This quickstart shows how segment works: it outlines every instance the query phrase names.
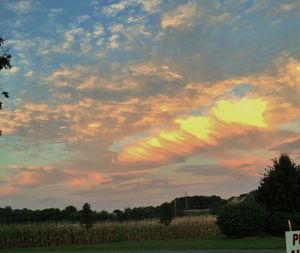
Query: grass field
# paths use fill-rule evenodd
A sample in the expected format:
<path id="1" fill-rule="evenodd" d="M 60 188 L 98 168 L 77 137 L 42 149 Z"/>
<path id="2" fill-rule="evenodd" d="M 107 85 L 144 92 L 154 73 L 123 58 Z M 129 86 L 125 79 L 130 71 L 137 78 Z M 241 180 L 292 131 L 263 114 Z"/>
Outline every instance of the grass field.
<path id="1" fill-rule="evenodd" d="M 102 244 L 88 245 L 66 246 L 46 248 L 9 249 L 0 250 L 1 253 L 27 253 L 31 252 L 35 253 L 42 252 L 65 252 L 110 251 L 126 251 L 130 250 L 134 251 L 149 250 L 189 250 L 212 249 L 238 249 L 236 250 L 257 249 L 281 250 L 285 249 L 285 243 L 284 238 L 272 237 L 261 237 L 238 239 L 229 239 L 222 236 L 215 237 L 195 239 L 160 240 L 153 241 L 127 242 L 104 243 Z"/>

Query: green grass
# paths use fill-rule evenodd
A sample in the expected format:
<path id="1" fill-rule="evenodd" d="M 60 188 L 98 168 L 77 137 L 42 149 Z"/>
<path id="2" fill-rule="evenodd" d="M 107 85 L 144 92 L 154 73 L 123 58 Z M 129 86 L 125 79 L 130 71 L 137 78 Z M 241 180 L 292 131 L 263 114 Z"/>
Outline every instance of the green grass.
<path id="1" fill-rule="evenodd" d="M 159 241 L 124 242 L 106 243 L 94 245 L 75 245 L 45 248 L 4 249 L 0 250 L 0 253 L 11 253 L 42 252 L 60 252 L 101 251 L 118 250 L 122 251 L 135 250 L 189 250 L 212 249 L 235 249 L 239 250 L 254 249 L 281 249 L 285 249 L 285 242 L 284 238 L 272 237 L 259 237 L 239 239 L 229 239 L 220 235 L 219 237 L 204 238 L 198 239 L 163 240 Z"/>

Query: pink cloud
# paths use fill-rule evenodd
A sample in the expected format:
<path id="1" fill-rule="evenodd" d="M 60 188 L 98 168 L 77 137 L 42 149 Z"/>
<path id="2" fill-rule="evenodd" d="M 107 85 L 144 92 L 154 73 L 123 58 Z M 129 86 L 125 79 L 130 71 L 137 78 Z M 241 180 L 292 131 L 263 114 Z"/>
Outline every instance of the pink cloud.
<path id="1" fill-rule="evenodd" d="M 13 194 L 17 192 L 17 189 L 14 187 L 9 185 L 5 185 L 1 187 L 0 188 L 0 197 L 8 196 Z"/>

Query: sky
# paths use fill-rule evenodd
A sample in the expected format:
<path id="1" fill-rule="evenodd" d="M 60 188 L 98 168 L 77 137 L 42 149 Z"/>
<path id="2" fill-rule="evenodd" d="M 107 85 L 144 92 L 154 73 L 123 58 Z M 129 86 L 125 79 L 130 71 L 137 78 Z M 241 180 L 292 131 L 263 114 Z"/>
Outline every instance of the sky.
<path id="1" fill-rule="evenodd" d="M 185 195 L 218 195 L 224 198 L 240 195 L 256 188 L 268 165 L 272 165 L 271 159 L 279 156 L 281 152 L 287 152 L 296 163 L 300 164 L 300 22 L 299 17 L 300 1 L 288 0 L 183 0 L 80 0 L 24 0 L 16 1 L 0 0 L 0 35 L 6 39 L 5 44 L 11 51 L 13 69 L 0 71 L 1 86 L 10 92 L 10 99 L 3 98 L 4 108 L 0 113 L 0 128 L 3 132 L 0 142 L 0 206 L 38 209 L 50 207 L 63 208 L 69 204 L 80 208 L 87 201 L 95 210 L 110 210 L 159 204 Z"/>

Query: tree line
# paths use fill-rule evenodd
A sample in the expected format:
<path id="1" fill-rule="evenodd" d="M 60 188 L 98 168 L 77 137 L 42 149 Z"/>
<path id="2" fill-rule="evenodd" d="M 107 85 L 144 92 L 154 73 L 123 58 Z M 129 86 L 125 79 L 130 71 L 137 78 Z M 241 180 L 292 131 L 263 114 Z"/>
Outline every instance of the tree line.
<path id="1" fill-rule="evenodd" d="M 189 196 L 187 197 L 180 197 L 170 202 L 166 202 L 158 206 L 150 206 L 142 207 L 126 208 L 123 210 L 117 209 L 112 212 L 108 212 L 104 210 L 100 211 L 92 210 L 92 216 L 94 221 L 118 221 L 139 220 L 160 218 L 162 212 L 166 212 L 169 216 L 173 217 L 175 214 L 175 200 L 176 202 L 176 216 L 183 216 L 184 214 L 187 202 L 188 209 L 202 209 L 213 208 L 225 202 L 225 200 L 218 196 Z M 48 208 L 41 210 L 33 210 L 25 208 L 23 209 L 13 209 L 12 207 L 8 206 L 0 208 L 0 224 L 37 222 L 59 222 L 63 221 L 72 222 L 81 222 L 84 211 L 84 208 L 78 210 L 75 206 L 69 205 L 63 209 L 55 208 Z"/>

